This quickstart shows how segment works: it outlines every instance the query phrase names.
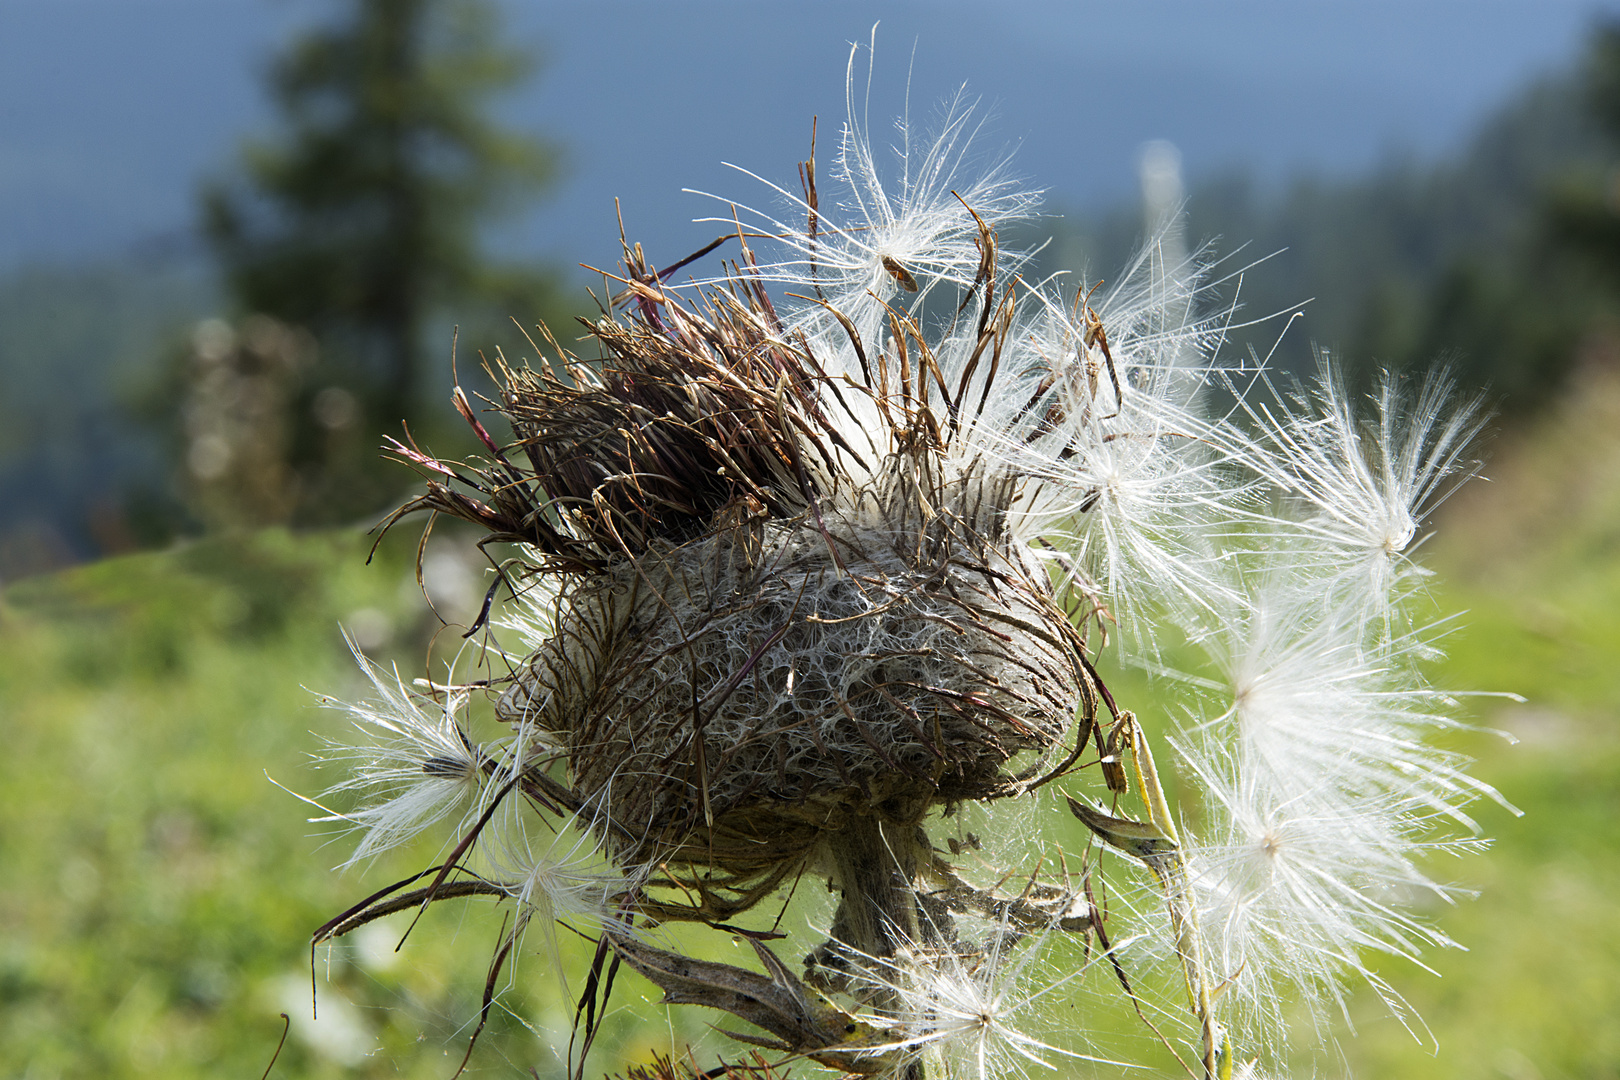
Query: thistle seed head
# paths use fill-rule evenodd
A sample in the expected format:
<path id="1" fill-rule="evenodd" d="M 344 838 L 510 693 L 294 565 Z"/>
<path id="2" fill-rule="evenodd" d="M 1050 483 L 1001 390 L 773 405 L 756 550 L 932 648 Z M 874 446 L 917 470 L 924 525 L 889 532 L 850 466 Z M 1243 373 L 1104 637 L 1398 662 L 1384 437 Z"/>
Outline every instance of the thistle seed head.
<path id="1" fill-rule="evenodd" d="M 479 499 L 434 481 L 417 505 L 484 523 L 495 538 L 522 540 L 537 559 L 531 571 L 560 581 L 550 635 L 520 665 L 496 706 L 499 718 L 532 728 L 566 756 L 574 796 L 604 807 L 608 844 L 625 867 L 696 862 L 753 883 L 787 874 L 854 814 L 914 826 L 932 806 L 1011 795 L 1032 783 L 1082 707 L 1092 708 L 1080 637 L 1043 566 L 1013 529 L 1023 486 L 1005 459 L 966 453 L 965 390 L 950 392 L 920 336 L 864 372 L 835 379 L 804 339 L 784 338 L 767 295 L 741 271 L 731 287 L 688 306 L 627 250 L 626 312 L 590 324 L 605 359 L 592 366 L 564 356 L 565 373 L 502 366 L 501 410 L 517 437 L 471 478 Z"/>
<path id="2" fill-rule="evenodd" d="M 1195 1076 L 1241 1075 L 1244 1046 L 1276 1047 L 1284 987 L 1337 1005 L 1348 972 L 1387 992 L 1362 955 L 1447 943 L 1397 902 L 1407 890 L 1447 895 L 1415 862 L 1418 852 L 1455 848 L 1434 831 L 1446 819 L 1470 830 L 1465 804 L 1493 792 L 1425 736 L 1457 722 L 1413 666 L 1434 649 L 1405 608 L 1420 573 L 1411 558 L 1425 511 L 1471 471 L 1466 449 L 1481 421 L 1436 378 L 1413 397 L 1386 379 L 1367 422 L 1327 368 L 1314 391 L 1277 399 L 1265 367 L 1216 368 L 1220 319 L 1201 317 L 1199 273 L 1146 254 L 1104 295 L 1018 279 L 1029 253 L 1001 256 L 996 229 L 1034 205 L 998 165 L 978 181 L 956 176 L 975 125 L 957 108 L 930 149 L 902 130 L 899 182 L 882 183 L 863 120 L 851 119 L 834 176 L 850 193 L 823 206 L 811 160 L 783 216 L 732 208 L 736 256 L 718 276 L 677 287 L 630 244 L 582 360 L 548 335 L 535 366 L 490 362 L 509 439 L 497 441 L 459 388 L 454 403 L 485 449 L 482 460 L 446 463 L 404 443 L 392 449 L 427 476 L 426 493 L 402 509 L 461 517 L 517 552 L 497 569 L 514 605 L 496 624 L 522 643 L 490 686 L 504 734 L 474 743 L 453 717 L 463 699 L 428 710 L 401 684 L 353 711 L 378 740 L 340 791 L 365 788 L 363 855 L 454 813 L 463 828 L 429 884 L 380 894 L 318 931 L 322 941 L 395 910 L 475 894 L 515 902 L 520 914 L 498 948 L 489 984 L 533 916 L 598 937 L 582 1011 L 587 1047 L 618 965 L 626 964 L 677 1001 L 720 1007 L 771 1036 L 746 1039 L 849 1072 L 919 1078 L 927 1066 L 980 1077 L 1077 1055 L 1022 1034 L 1013 1016 L 1091 967 L 1127 995 L 1146 1026 Z M 1084 771 L 1096 799 L 1066 801 L 1086 831 L 1063 852 L 1016 828 L 936 840 L 938 820 L 970 803 L 999 804 Z M 817 877 L 840 899 L 800 978 L 765 944 L 778 933 L 731 921 Z M 1114 699 L 1091 664 L 1102 644 L 1165 675 L 1159 637 L 1208 671 L 1155 684 L 1186 700 L 1185 720 Z M 748 941 L 765 973 L 661 950 L 642 931 L 672 920 L 702 921 Z M 1092 962 L 1025 994 L 1020 980 L 1055 933 L 1096 939 Z M 1205 820 L 1178 823 L 1150 745 L 1164 734 Z M 1166 1010 L 1148 1005 L 1156 958 L 1192 1024 L 1167 1036 Z M 1099 846 L 1136 866 L 1136 887 L 1103 881 Z M 571 838 L 541 847 L 532 816 Z M 764 237 L 779 247 L 761 263 L 748 244 Z M 977 942 L 962 932 L 975 919 L 995 924 Z"/>

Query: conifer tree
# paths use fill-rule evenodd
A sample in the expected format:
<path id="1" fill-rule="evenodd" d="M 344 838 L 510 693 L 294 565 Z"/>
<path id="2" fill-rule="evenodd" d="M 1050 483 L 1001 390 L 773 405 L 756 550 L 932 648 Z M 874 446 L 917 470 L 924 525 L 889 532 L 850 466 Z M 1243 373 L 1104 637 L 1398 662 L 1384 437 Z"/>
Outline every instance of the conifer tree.
<path id="1" fill-rule="evenodd" d="M 1590 176 L 1581 176 L 1555 194 L 1548 211 L 1554 240 L 1588 258 L 1593 265 L 1613 280 L 1620 280 L 1620 213 L 1616 204 L 1616 191 L 1612 176 L 1594 183 Z M 1620 146 L 1620 23 L 1610 23 L 1596 28 L 1587 52 L 1584 85 L 1588 116 L 1607 139 L 1611 153 Z"/>
<path id="2" fill-rule="evenodd" d="M 523 80 L 532 66 L 527 56 L 496 44 L 494 9 L 484 0 L 342 0 L 340 17 L 297 38 L 275 61 L 267 79 L 283 125 L 277 138 L 247 146 L 242 176 L 207 188 L 203 201 L 204 226 L 241 314 L 260 313 L 311 330 L 319 341 L 321 359 L 303 381 L 291 452 L 306 480 L 306 505 L 341 506 L 352 516 L 385 497 L 371 450 L 375 432 L 399 432 L 421 409 L 429 319 L 453 302 L 459 314 L 482 303 L 529 322 L 538 311 L 547 279 L 539 272 L 492 264 L 482 249 L 480 230 L 492 217 L 540 191 L 553 172 L 554 153 L 534 137 L 502 130 L 487 114 L 492 98 Z"/>

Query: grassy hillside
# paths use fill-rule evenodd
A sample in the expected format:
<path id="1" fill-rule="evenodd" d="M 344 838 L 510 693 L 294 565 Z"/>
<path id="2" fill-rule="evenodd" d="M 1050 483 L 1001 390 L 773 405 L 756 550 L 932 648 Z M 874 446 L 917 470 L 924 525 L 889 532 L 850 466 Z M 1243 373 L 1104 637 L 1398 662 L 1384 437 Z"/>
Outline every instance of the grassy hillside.
<path id="1" fill-rule="evenodd" d="M 289 1011 L 295 1031 L 274 1076 L 448 1076 L 464 1051 L 463 1023 L 475 1013 L 499 920 L 470 908 L 463 918 L 430 913 L 405 951 L 395 955 L 396 925 L 319 960 L 321 1021 L 310 1021 L 310 931 L 372 889 L 422 866 L 433 851 L 403 852 L 359 875 L 330 872 L 347 855 L 346 843 L 329 844 L 305 818 L 314 812 L 276 785 L 313 794 L 330 782 L 308 766 L 316 731 L 336 732 L 341 718 L 315 707 L 311 688 L 347 694 L 358 690 L 337 621 L 360 625 L 406 668 L 419 658 L 432 624 L 408 568 L 406 537 L 364 566 L 368 540 L 357 533 L 301 536 L 275 532 L 207 541 L 169 552 L 121 558 L 11 586 L 0 615 L 0 701 L 8 745 L 0 769 L 7 813 L 0 829 L 0 1002 L 0 1075 L 31 1077 L 255 1077 L 265 1070 Z M 497 1015 L 475 1066 L 505 1065 L 521 1032 L 524 1064 L 535 1060 L 529 1038 L 511 1014 Z M 515 1014 L 539 1017 L 547 1004 L 515 992 L 505 1000 Z"/>
<path id="2" fill-rule="evenodd" d="M 1442 915 L 1441 925 L 1470 950 L 1433 957 L 1440 979 L 1411 971 L 1397 972 L 1400 987 L 1431 1025 L 1440 1046 L 1432 1058 L 1416 1054 L 1412 1040 L 1391 1023 L 1368 1020 L 1360 1038 L 1345 1045 L 1357 1076 L 1505 1077 L 1514 1080 L 1615 1076 L 1620 1070 L 1620 873 L 1620 370 L 1614 355 L 1596 355 L 1578 372 L 1563 400 L 1537 426 L 1503 439 L 1486 471 L 1491 482 L 1470 485 L 1447 507 L 1429 561 L 1443 570 L 1439 600 L 1444 609 L 1468 611 L 1436 678 L 1444 686 L 1516 691 L 1529 699 L 1524 705 L 1478 701 L 1480 721 L 1518 738 L 1516 746 L 1491 735 L 1470 739 L 1481 774 L 1526 812 L 1519 820 L 1489 808 L 1481 816 L 1486 833 L 1498 838 L 1487 858 L 1458 863 L 1456 876 L 1481 894 Z"/>
<path id="3" fill-rule="evenodd" d="M 276 785 L 314 794 L 332 780 L 311 769 L 307 755 L 344 721 L 314 705 L 313 690 L 355 694 L 357 677 L 337 629 L 340 620 L 363 630 L 377 654 L 417 673 L 434 628 L 410 570 L 415 536 L 392 537 L 369 568 L 358 533 L 224 537 L 11 584 L 0 600 L 0 795 L 0 1004 L 0 1075 L 33 1077 L 257 1077 L 269 1061 L 287 1011 L 295 1024 L 274 1077 L 449 1077 L 459 1063 L 501 917 L 489 907 L 440 905 L 396 954 L 401 925 L 377 930 L 319 959 L 321 1020 L 309 1020 L 309 931 L 368 892 L 433 860 L 433 848 L 401 852 L 361 873 L 333 874 L 348 849 L 304 821 L 313 811 Z M 1553 418 L 1499 447 L 1491 484 L 1477 485 L 1448 508 L 1429 560 L 1445 571 L 1434 593 L 1439 610 L 1470 609 L 1435 677 L 1442 686 L 1519 691 L 1528 705 L 1472 698 L 1480 722 L 1518 736 L 1464 735 L 1485 777 L 1527 812 L 1520 819 L 1487 804 L 1479 816 L 1496 843 L 1488 855 L 1436 867 L 1437 876 L 1478 888 L 1479 898 L 1433 914 L 1468 949 L 1429 955 L 1440 977 L 1388 963 L 1383 972 L 1427 1019 L 1439 1049 L 1415 1041 L 1368 996 L 1355 999 L 1360 1037 L 1343 1042 L 1349 1069 L 1357 1076 L 1551 1079 L 1611 1075 L 1620 1064 L 1620 827 L 1620 435 L 1620 377 L 1590 374 Z M 559 1075 L 571 1011 L 549 975 L 544 943 L 531 935 L 516 983 L 504 994 L 470 1070 L 481 1075 Z M 627 981 L 591 1072 L 597 1075 L 704 1032 L 710 1017 L 649 1007 L 650 987 Z M 451 608 L 476 582 L 448 553 L 432 552 L 430 583 Z"/>

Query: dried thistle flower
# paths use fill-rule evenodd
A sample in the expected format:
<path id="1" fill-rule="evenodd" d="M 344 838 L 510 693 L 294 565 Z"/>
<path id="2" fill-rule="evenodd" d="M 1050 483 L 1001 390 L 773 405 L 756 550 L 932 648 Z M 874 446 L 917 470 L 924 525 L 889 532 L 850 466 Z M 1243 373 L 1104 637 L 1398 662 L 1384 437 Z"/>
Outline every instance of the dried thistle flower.
<path id="1" fill-rule="evenodd" d="M 536 553 L 535 568 L 563 581 L 553 633 L 518 670 L 496 705 L 499 718 L 539 730 L 566 760 L 572 799 L 603 806 L 605 838 L 617 862 L 674 896 L 638 906 L 654 917 L 725 921 L 744 913 L 815 859 L 829 859 L 849 899 L 836 932 L 847 945 L 889 956 L 897 934 L 919 935 L 913 883 L 932 855 L 917 828 L 931 808 L 1018 795 L 1044 780 L 1048 753 L 1096 701 L 1080 635 L 1039 560 L 1015 533 L 1014 514 L 1028 494 L 1006 460 L 974 446 L 989 381 L 975 385 L 968 371 L 947 387 L 937 358 L 910 316 L 895 312 L 897 352 L 875 353 L 865 374 L 830 375 L 804 337 L 786 338 L 766 292 L 744 276 L 692 308 L 629 252 L 630 317 L 592 325 L 609 360 L 599 368 L 568 359 L 564 372 L 500 369 L 516 443 L 472 481 L 482 500 L 434 480 L 414 507 L 469 517 Z M 985 325 L 982 343 L 992 370 L 999 359 L 995 328 Z M 998 284 L 988 261 L 981 285 L 988 295 Z M 876 432 L 860 427 L 864 411 L 878 417 Z"/>
<path id="2" fill-rule="evenodd" d="M 520 910 L 491 967 L 486 1016 L 499 969 L 531 918 L 566 922 L 598 943 L 580 1007 L 587 1050 L 614 971 L 626 964 L 678 1002 L 721 1008 L 767 1034 L 736 1037 L 789 1057 L 725 1070 L 770 1074 L 798 1056 L 850 1073 L 919 1077 L 927 1067 L 984 1076 L 1070 1056 L 1119 1065 L 1106 1050 L 1050 1048 L 1012 1023 L 1016 1012 L 1079 980 L 1117 984 L 1150 1030 L 1197 1076 L 1241 1074 L 1276 1047 L 1281 987 L 1342 1003 L 1341 974 L 1370 975 L 1362 955 L 1446 942 L 1390 894 L 1432 884 L 1415 862 L 1444 818 L 1471 828 L 1463 804 L 1489 791 L 1424 737 L 1452 720 L 1412 667 L 1431 637 L 1398 614 L 1412 591 L 1411 535 L 1446 478 L 1468 473 L 1462 454 L 1479 421 L 1430 382 L 1413 405 L 1387 380 L 1374 424 L 1362 425 L 1332 372 L 1296 402 L 1261 402 L 1270 374 L 1215 368 L 1216 322 L 1197 320 L 1197 273 L 1153 274 L 1147 258 L 1105 295 L 1021 280 L 996 228 L 1035 204 L 1002 167 L 961 178 L 974 121 L 957 105 L 928 144 L 903 127 L 900 180 L 883 180 L 853 96 L 837 170 L 847 197 L 824 208 L 812 158 L 781 212 L 732 211 L 736 255 L 721 274 L 680 287 L 629 243 L 599 318 L 583 322 L 597 355 L 584 359 L 544 330 L 537 367 L 491 359 L 509 440 L 495 438 L 459 388 L 453 399 L 488 456 L 457 464 L 394 441 L 393 452 L 427 476 L 426 492 L 390 518 L 423 511 L 468 520 L 511 549 L 489 594 L 512 597 L 499 625 L 522 643 L 489 688 L 504 736 L 475 745 L 453 719 L 466 689 L 432 687 L 445 729 L 401 686 L 356 715 L 401 737 L 364 755 L 354 786 L 402 783 L 411 790 L 349 816 L 368 830 L 357 859 L 465 806 L 449 857 L 320 928 L 320 941 L 400 908 L 473 894 L 513 901 Z M 1174 816 L 1149 741 L 1165 722 L 1121 708 L 1093 665 L 1103 645 L 1162 670 L 1161 634 L 1207 649 L 1216 678 L 1187 678 L 1196 691 L 1167 735 L 1183 780 L 1203 797 L 1202 836 Z M 1009 835 L 977 836 L 960 823 L 972 808 L 1027 804 L 1067 777 L 1087 799 L 1063 794 L 1089 836 L 1084 848 L 1014 862 Z M 827 937 L 795 975 L 748 916 L 809 878 L 840 894 Z M 762 971 L 664 949 L 652 927 L 701 922 L 748 940 Z M 1132 970 L 1156 937 L 1184 994 L 1179 1028 Z M 1098 904 L 1101 847 L 1131 863 L 1150 902 Z M 1060 936 L 1095 948 L 1086 964 L 1034 987 L 1035 960 Z M 1205 412 L 1211 382 L 1239 393 L 1232 416 Z M 452 757 L 470 792 L 439 798 Z M 685 1075 L 671 1057 L 647 1075 Z"/>

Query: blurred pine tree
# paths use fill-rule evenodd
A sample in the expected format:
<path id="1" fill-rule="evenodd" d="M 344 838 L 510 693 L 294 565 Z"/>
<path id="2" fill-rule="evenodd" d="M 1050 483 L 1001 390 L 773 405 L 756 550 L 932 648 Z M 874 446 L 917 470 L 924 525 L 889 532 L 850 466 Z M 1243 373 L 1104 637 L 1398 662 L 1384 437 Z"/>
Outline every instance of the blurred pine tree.
<path id="1" fill-rule="evenodd" d="M 496 11 L 488 0 L 343 0 L 340 18 L 299 38 L 275 61 L 268 80 L 284 129 L 276 140 L 248 145 L 240 177 L 208 186 L 203 193 L 203 222 L 240 315 L 261 314 L 313 332 L 321 353 L 294 396 L 289 449 L 301 477 L 300 520 L 348 519 L 378 508 L 402 479 L 399 469 L 380 465 L 372 451 L 381 432 L 395 433 L 424 414 L 425 345 L 432 318 L 454 303 L 458 317 L 479 307 L 532 323 L 552 292 L 544 271 L 496 264 L 483 250 L 481 228 L 542 190 L 555 173 L 556 150 L 534 137 L 501 129 L 489 116 L 490 99 L 524 79 L 533 67 L 528 56 L 496 43 Z"/>
<path id="2" fill-rule="evenodd" d="M 1574 176 L 1550 198 L 1547 213 L 1550 236 L 1557 245 L 1581 256 L 1609 279 L 1607 285 L 1620 284 L 1620 172 L 1610 169 L 1597 174 Z M 1600 27 L 1594 34 L 1588 52 L 1585 80 L 1587 110 L 1614 148 L 1620 148 L 1620 22 Z"/>

